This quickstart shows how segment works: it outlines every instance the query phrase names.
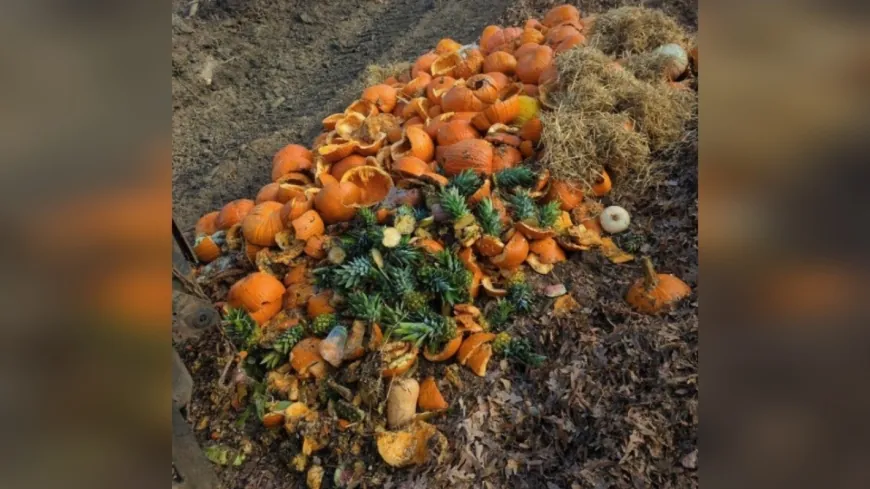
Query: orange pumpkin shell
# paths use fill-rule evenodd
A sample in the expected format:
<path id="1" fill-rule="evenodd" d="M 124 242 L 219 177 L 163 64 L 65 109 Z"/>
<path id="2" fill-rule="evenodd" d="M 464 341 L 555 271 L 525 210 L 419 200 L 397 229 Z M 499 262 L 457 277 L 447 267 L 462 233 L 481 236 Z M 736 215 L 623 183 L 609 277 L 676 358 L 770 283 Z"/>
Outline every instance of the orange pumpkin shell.
<path id="1" fill-rule="evenodd" d="M 397 161 L 405 156 L 413 156 L 427 162 L 432 161 L 434 154 L 434 145 L 432 139 L 421 126 L 410 126 L 405 129 L 405 133 L 403 139 L 392 145 L 391 150 L 393 160 Z"/>
<path id="2" fill-rule="evenodd" d="M 362 94 L 361 98 L 371 102 L 382 112 L 391 112 L 396 105 L 397 97 L 396 89 L 386 84 L 379 84 L 365 89 Z"/>
<path id="3" fill-rule="evenodd" d="M 493 124 L 507 124 L 513 121 L 519 114 L 519 108 L 520 108 L 518 95 L 522 92 L 522 85 L 515 83 L 507 92 L 502 95 L 503 99 L 497 101 L 478 114 L 472 121 L 475 127 L 482 131 L 488 130 Z"/>
<path id="4" fill-rule="evenodd" d="M 259 190 L 255 198 L 255 203 L 258 204 L 269 201 L 278 201 L 277 197 L 278 197 L 279 184 L 274 182 L 266 185 Z"/>
<path id="5" fill-rule="evenodd" d="M 442 55 L 445 54 L 455 52 L 460 50 L 462 46 L 461 44 L 449 38 L 443 38 L 436 44 L 435 52 Z"/>
<path id="6" fill-rule="evenodd" d="M 328 239 L 324 234 L 319 236 L 314 236 L 306 240 L 304 250 L 303 250 L 306 255 L 316 259 L 322 259 L 326 257 L 326 250 L 323 248 Z"/>
<path id="7" fill-rule="evenodd" d="M 417 59 L 412 67 L 411 72 L 411 76 L 416 78 L 419 74 L 424 72 L 429 74 L 432 63 L 439 57 L 439 54 L 432 51 L 422 55 Z"/>
<path id="8" fill-rule="evenodd" d="M 313 319 L 322 314 L 330 314 L 335 312 L 335 308 L 331 304 L 333 294 L 332 291 L 323 291 L 309 298 L 306 307 L 306 313 L 309 318 Z"/>
<path id="9" fill-rule="evenodd" d="M 349 182 L 353 184 L 360 189 L 361 194 L 357 205 L 365 207 L 370 207 L 382 201 L 393 187 L 393 180 L 386 171 L 380 168 L 372 166 L 361 166 L 352 169 L 345 173 L 341 181 L 342 183 Z"/>
<path id="10" fill-rule="evenodd" d="M 201 236 L 197 239 L 193 250 L 198 260 L 202 263 L 208 263 L 218 258 L 221 254 L 221 249 L 210 236 Z"/>
<path id="11" fill-rule="evenodd" d="M 494 72 L 500 72 L 509 75 L 514 75 L 517 65 L 517 59 L 512 54 L 502 51 L 495 51 L 486 56 L 483 66 L 483 70 L 485 73 Z"/>
<path id="12" fill-rule="evenodd" d="M 485 104 L 475 96 L 473 91 L 469 88 L 465 86 L 455 85 L 442 96 L 441 101 L 442 109 L 447 112 L 478 112 L 484 108 Z"/>
<path id="13" fill-rule="evenodd" d="M 438 389 L 434 377 L 430 376 L 420 383 L 419 390 L 419 395 L 417 400 L 419 408 L 424 411 L 441 411 L 447 409 L 449 406 Z"/>
<path id="14" fill-rule="evenodd" d="M 472 92 L 475 97 L 484 104 L 490 104 L 497 101 L 500 93 L 504 87 L 497 82 L 495 78 L 488 74 L 481 74 L 471 77 L 466 81 L 466 85 Z"/>
<path id="15" fill-rule="evenodd" d="M 195 226 L 195 236 L 210 236 L 219 230 L 217 223 L 217 218 L 219 214 L 219 211 L 213 211 L 202 216 L 197 222 Z"/>
<path id="16" fill-rule="evenodd" d="M 256 205 L 254 201 L 249 199 L 237 199 L 226 204 L 219 212 L 215 220 L 215 224 L 219 230 L 227 230 L 233 226 L 240 223 Z"/>
<path id="17" fill-rule="evenodd" d="M 517 148 L 509 145 L 499 145 L 494 148 L 492 163 L 492 169 L 493 173 L 498 172 L 506 168 L 510 168 L 515 166 L 522 162 L 523 156 Z"/>
<path id="18" fill-rule="evenodd" d="M 356 167 L 363 166 L 366 164 L 366 158 L 361 155 L 354 154 L 343 159 L 332 165 L 329 170 L 330 174 L 336 179 L 340 181 L 343 175 L 349 170 Z"/>
<path id="19" fill-rule="evenodd" d="M 274 155 L 272 163 L 272 180 L 276 181 L 282 176 L 288 173 L 310 170 L 312 166 L 312 152 L 303 146 L 296 144 L 289 144 L 281 149 Z"/>
<path id="20" fill-rule="evenodd" d="M 538 118 L 534 118 L 525 123 L 517 134 L 522 139 L 531 141 L 536 144 L 540 139 L 542 133 L 543 127 L 541 120 Z"/>
<path id="21" fill-rule="evenodd" d="M 255 206 L 249 214 L 242 220 L 242 231 L 246 241 L 259 246 L 268 247 L 275 245 L 275 235 L 284 229 L 284 225 L 281 219 L 281 210 L 283 205 L 278 202 L 270 201 Z"/>
<path id="22" fill-rule="evenodd" d="M 522 83 L 541 84 L 539 81 L 543 72 L 553 63 L 554 52 L 550 47 L 545 45 L 528 44 L 521 47 L 530 46 L 535 47 L 517 57 L 517 64 L 516 75 Z"/>
<path id="23" fill-rule="evenodd" d="M 480 73 L 484 63 L 484 57 L 479 49 L 471 49 L 463 55 L 463 59 L 454 69 L 454 76 L 458 78 L 467 79 Z"/>
<path id="24" fill-rule="evenodd" d="M 439 352 L 430 352 L 427 347 L 423 351 L 424 358 L 431 362 L 440 362 L 447 361 L 455 355 L 459 349 L 462 343 L 462 337 L 459 335 L 446 343 Z"/>
<path id="25" fill-rule="evenodd" d="M 472 195 L 468 197 L 468 205 L 474 206 L 478 203 L 485 198 L 490 197 L 491 193 L 491 180 L 487 178 L 484 182 Z"/>
<path id="26" fill-rule="evenodd" d="M 543 26 L 552 27 L 567 21 L 577 21 L 581 18 L 579 10 L 572 5 L 564 4 L 552 8 L 547 12 L 542 20 Z"/>
<path id="27" fill-rule="evenodd" d="M 282 298 L 286 290 L 282 283 L 272 275 L 262 272 L 254 272 L 238 281 L 230 289 L 227 296 L 227 304 L 232 307 L 245 309 L 260 326 L 274 316 L 282 308 Z"/>
<path id="28" fill-rule="evenodd" d="M 321 235 L 324 233 L 325 229 L 324 223 L 317 212 L 313 210 L 309 210 L 291 222 L 294 230 L 296 239 L 302 240 L 306 240 L 311 237 Z"/>
<path id="29" fill-rule="evenodd" d="M 493 148 L 489 142 L 479 139 L 466 139 L 449 146 L 443 147 L 442 156 L 440 164 L 446 176 L 455 176 L 464 170 L 469 169 L 479 174 L 488 175 L 492 173 Z"/>
<path id="30" fill-rule="evenodd" d="M 434 76 L 454 76 L 455 68 L 463 62 L 462 57 L 456 52 L 452 52 L 450 53 L 442 54 L 433 62 L 430 68 L 430 73 Z"/>
<path id="31" fill-rule="evenodd" d="M 330 175 L 325 174 L 320 177 L 324 187 L 317 194 L 314 199 L 314 206 L 320 214 L 321 218 L 328 224 L 340 222 L 348 221 L 354 217 L 357 211 L 356 206 L 359 202 L 361 197 L 361 189 L 349 181 L 340 182 Z"/>
<path id="32" fill-rule="evenodd" d="M 437 137 L 438 144 L 442 146 L 448 146 L 466 139 L 474 139 L 479 137 L 479 133 L 473 128 L 470 122 L 462 120 L 455 120 L 445 124 L 441 124 L 438 130 Z"/>
<path id="33" fill-rule="evenodd" d="M 445 94 L 455 85 L 456 81 L 453 77 L 447 76 L 438 76 L 432 78 L 432 81 L 426 86 L 426 96 L 430 103 L 434 105 L 441 105 L 443 95 Z"/>
<path id="34" fill-rule="evenodd" d="M 549 202 L 556 201 L 560 202 L 562 211 L 569 211 L 581 204 L 583 200 L 583 195 L 582 186 L 576 183 L 572 183 L 554 179 L 550 183 L 550 187 L 545 199 Z"/>
<path id="35" fill-rule="evenodd" d="M 549 237 L 544 239 L 533 241 L 529 246 L 530 252 L 538 255 L 540 262 L 544 264 L 552 264 L 565 261 L 567 258 L 564 252 L 553 237 Z"/>
<path id="36" fill-rule="evenodd" d="M 499 268 L 507 270 L 513 270 L 522 264 L 528 255 L 529 249 L 528 242 L 522 233 L 516 232 L 509 240 L 501 254 L 491 258 L 491 262 Z"/>
<path id="37" fill-rule="evenodd" d="M 594 195 L 600 197 L 607 195 L 610 191 L 612 187 L 612 183 L 608 173 L 604 170 L 602 170 L 600 175 L 600 179 L 593 185 L 592 190 Z"/>
<path id="38" fill-rule="evenodd" d="M 410 98 L 420 97 L 425 95 L 426 88 L 432 79 L 431 74 L 423 72 L 416 77 L 403 87 L 402 93 L 405 97 Z"/>
<path id="39" fill-rule="evenodd" d="M 496 334 L 483 332 L 481 333 L 475 333 L 464 340 L 460 348 L 457 356 L 457 360 L 460 365 L 465 365 L 473 353 L 474 353 L 483 345 L 493 341 L 496 337 Z"/>
<path id="40" fill-rule="evenodd" d="M 647 314 L 657 314 L 669 310 L 679 301 L 691 294 L 691 288 L 679 278 L 671 274 L 660 274 L 656 273 L 648 257 L 644 257 L 644 277 L 636 280 L 630 288 L 626 296 L 626 301 L 637 311 Z"/>

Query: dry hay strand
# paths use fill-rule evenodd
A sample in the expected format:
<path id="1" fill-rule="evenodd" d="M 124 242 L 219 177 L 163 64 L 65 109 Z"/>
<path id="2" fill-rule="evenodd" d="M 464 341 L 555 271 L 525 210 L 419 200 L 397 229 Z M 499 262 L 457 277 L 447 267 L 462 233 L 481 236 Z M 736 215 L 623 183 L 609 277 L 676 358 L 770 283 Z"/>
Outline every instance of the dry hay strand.
<path id="1" fill-rule="evenodd" d="M 664 151 L 683 138 L 685 124 L 696 114 L 697 94 L 692 90 L 675 88 L 666 82 L 650 83 L 638 81 L 630 85 L 624 90 L 616 94 L 618 99 L 617 110 L 625 113 L 634 121 L 636 130 L 646 135 L 651 151 Z"/>
<path id="2" fill-rule="evenodd" d="M 625 58 L 622 64 L 627 72 L 631 73 L 636 79 L 651 83 L 666 81 L 666 70 L 672 60 L 665 54 L 649 52 L 631 56 Z"/>
<path id="3" fill-rule="evenodd" d="M 581 113 L 563 106 L 541 115 L 543 125 L 542 142 L 546 149 L 542 162 L 556 178 L 581 182 L 589 189 L 595 183 L 602 169 L 606 169 L 614 180 L 614 185 L 629 182 L 631 188 L 640 188 L 655 184 L 652 178 L 656 174 L 649 169 L 649 144 L 645 135 L 630 128 L 632 123 L 626 115 L 600 112 Z"/>
<path id="4" fill-rule="evenodd" d="M 366 67 L 362 79 L 366 86 L 370 86 L 380 84 L 392 76 L 398 77 L 402 72 L 409 71 L 412 65 L 408 62 L 396 62 L 383 65 L 377 65 L 373 64 Z"/>
<path id="5" fill-rule="evenodd" d="M 596 47 L 608 55 L 619 57 L 650 51 L 664 44 L 671 43 L 683 44 L 687 38 L 687 34 L 674 19 L 668 16 L 660 10 L 641 7 L 622 7 L 597 15 L 590 31 L 589 44 Z"/>
<path id="6" fill-rule="evenodd" d="M 557 82 L 546 87 L 544 91 L 544 103 L 550 107 L 565 105 L 573 110 L 590 111 L 612 111 L 618 101 L 613 92 L 621 85 L 630 83 L 621 69 L 615 64 L 613 60 L 597 49 L 584 46 L 569 50 L 555 59 L 558 75 Z"/>

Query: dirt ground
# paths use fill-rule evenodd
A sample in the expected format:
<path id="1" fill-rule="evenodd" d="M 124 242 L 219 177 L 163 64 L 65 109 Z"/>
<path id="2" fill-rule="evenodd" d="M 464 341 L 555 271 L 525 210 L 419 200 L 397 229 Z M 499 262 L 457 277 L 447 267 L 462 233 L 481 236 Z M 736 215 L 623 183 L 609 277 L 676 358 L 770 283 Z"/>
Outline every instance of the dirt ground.
<path id="1" fill-rule="evenodd" d="M 484 380 L 468 375 L 464 392 L 446 392 L 454 407 L 435 424 L 450 438 L 453 454 L 443 465 L 406 470 L 385 470 L 372 446 L 361 457 L 372 467 L 368 487 L 511 487 L 522 488 L 697 487 L 698 368 L 697 131 L 691 128 L 683 145 L 664 159 L 670 174 L 665 186 L 651 196 L 632 203 L 632 232 L 619 241 L 653 257 L 659 270 L 680 275 L 696 293 L 670 315 L 653 319 L 630 312 L 622 299 L 628 286 L 641 273 L 639 263 L 615 266 L 595 254 L 578 254 L 554 272 L 584 307 L 568 318 L 553 318 L 552 304 L 544 303 L 534 321 L 520 326 L 550 360 L 541 368 L 525 371 L 495 365 Z M 346 105 L 358 93 L 361 74 L 367 64 L 413 59 L 447 35 L 463 43 L 475 41 L 487 23 L 520 24 L 530 13 L 539 16 L 558 1 L 538 0 L 453 1 L 443 0 L 199 0 L 196 14 L 189 16 L 191 1 L 173 0 L 173 212 L 183 230 L 190 232 L 199 216 L 235 198 L 251 197 L 268 181 L 273 153 L 290 142 L 309 144 L 319 131 L 319 120 Z M 251 440 L 251 453 L 240 467 L 216 468 L 226 488 L 304 488 L 304 477 L 286 466 L 292 450 L 285 438 L 264 433 L 254 421 L 236 429 L 231 424 L 239 415 L 222 413 L 212 385 L 224 364 L 213 338 L 183 353 L 197 383 L 191 416 L 202 444 L 217 436 L 229 444 Z M 644 6 L 661 8 L 693 31 L 697 29 L 697 6 L 694 0 L 646 1 Z M 635 2 L 595 1 L 578 4 L 584 15 Z M 340 460 L 321 460 L 329 476 Z"/>

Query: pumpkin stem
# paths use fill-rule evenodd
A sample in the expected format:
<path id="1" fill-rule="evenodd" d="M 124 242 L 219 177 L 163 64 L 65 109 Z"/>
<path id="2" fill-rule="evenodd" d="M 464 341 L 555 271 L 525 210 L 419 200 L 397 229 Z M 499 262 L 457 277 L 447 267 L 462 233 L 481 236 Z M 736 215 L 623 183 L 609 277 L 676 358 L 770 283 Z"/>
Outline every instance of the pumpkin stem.
<path id="1" fill-rule="evenodd" d="M 644 275 L 645 287 L 647 290 L 651 290 L 655 288 L 658 284 L 657 272 L 654 267 L 650 258 L 644 255 L 643 260 Z"/>

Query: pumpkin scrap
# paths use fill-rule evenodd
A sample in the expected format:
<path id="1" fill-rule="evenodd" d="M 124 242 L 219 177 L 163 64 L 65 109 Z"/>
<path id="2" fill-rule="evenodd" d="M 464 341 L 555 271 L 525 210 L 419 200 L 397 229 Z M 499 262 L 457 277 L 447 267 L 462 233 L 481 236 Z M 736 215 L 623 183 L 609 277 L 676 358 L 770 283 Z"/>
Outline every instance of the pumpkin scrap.
<path id="1" fill-rule="evenodd" d="M 630 288 L 625 299 L 636 311 L 652 315 L 667 311 L 673 308 L 675 304 L 690 294 L 691 290 L 687 284 L 672 274 L 660 274 L 656 272 L 649 257 L 643 257 L 644 276 L 636 280 Z"/>
<path id="2" fill-rule="evenodd" d="M 430 376 L 421 383 L 419 390 L 418 405 L 421 410 L 428 411 L 441 411 L 446 409 L 449 407 L 438 388 L 434 378 Z"/>
<path id="3" fill-rule="evenodd" d="M 435 427 L 423 421 L 416 421 L 408 428 L 402 431 L 394 432 L 382 432 L 377 434 L 377 445 L 378 451 L 384 461 L 391 466 L 399 468 L 411 465 L 417 465 L 425 463 L 428 459 L 428 441 L 439 432 Z"/>

